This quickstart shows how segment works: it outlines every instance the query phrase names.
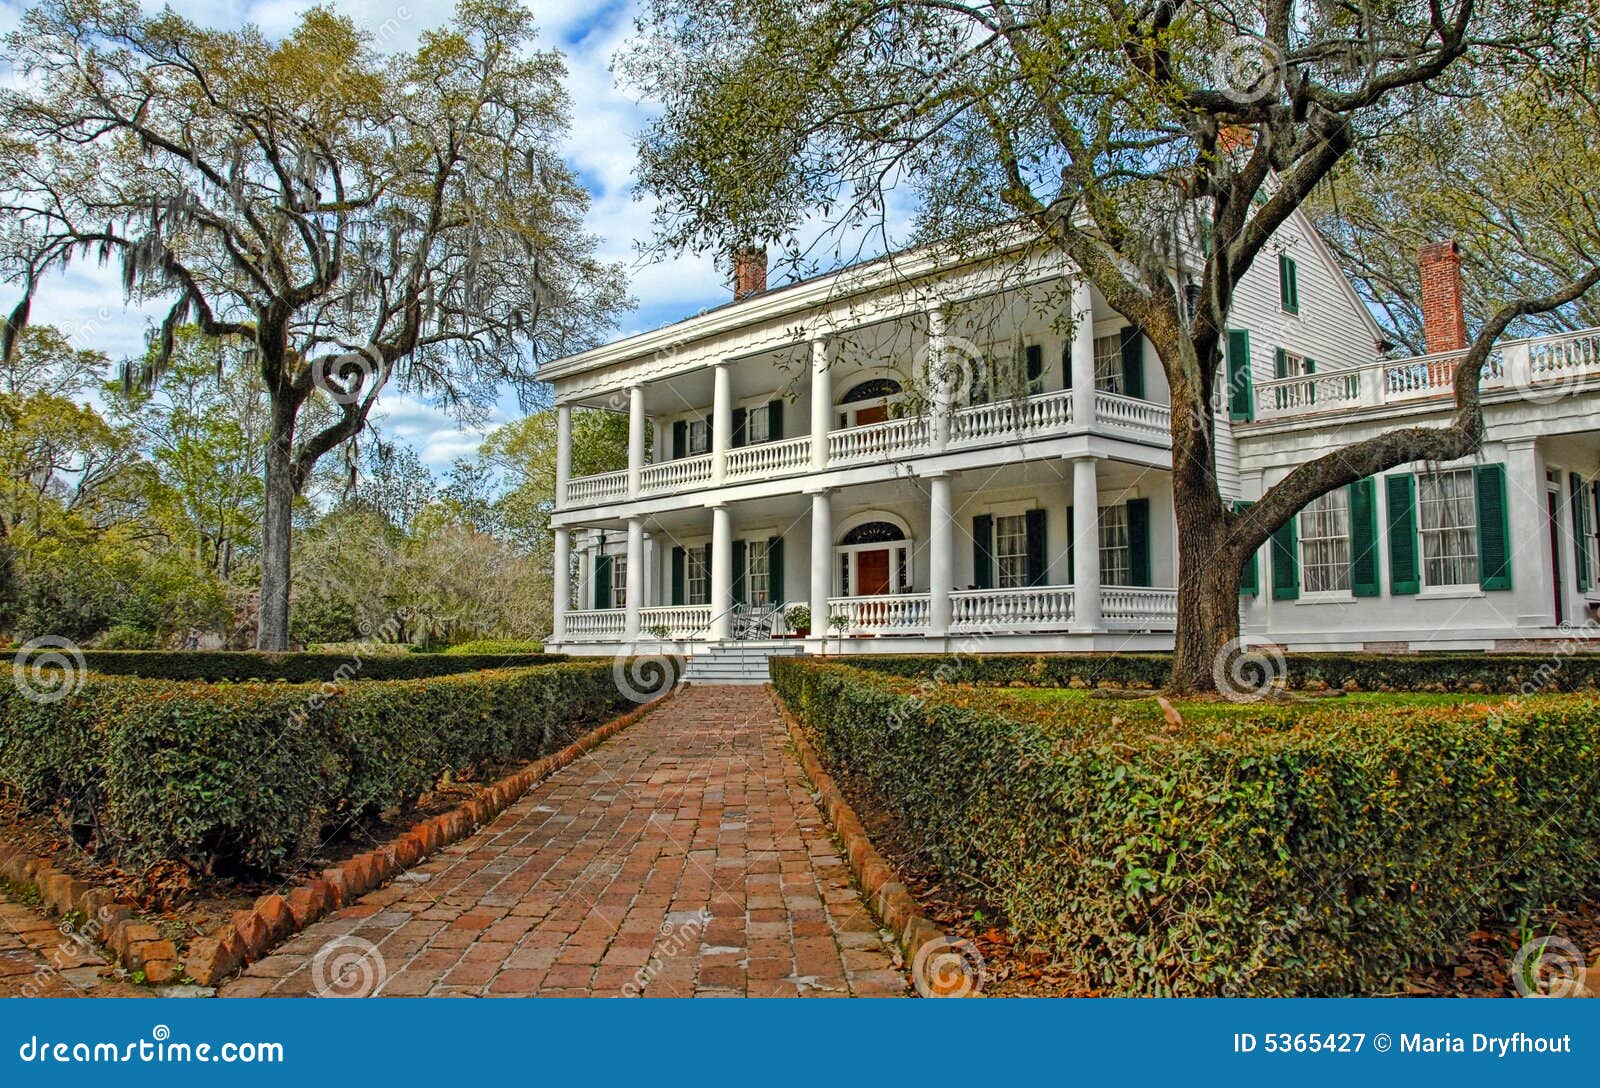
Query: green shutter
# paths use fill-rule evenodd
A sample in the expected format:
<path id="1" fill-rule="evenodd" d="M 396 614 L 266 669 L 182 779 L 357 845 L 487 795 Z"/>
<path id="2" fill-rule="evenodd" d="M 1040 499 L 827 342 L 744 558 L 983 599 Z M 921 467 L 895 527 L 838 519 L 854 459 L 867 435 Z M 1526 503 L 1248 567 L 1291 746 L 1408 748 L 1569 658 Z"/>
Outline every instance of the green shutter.
<path id="1" fill-rule="evenodd" d="M 734 604 L 741 604 L 747 602 L 746 581 L 746 543 L 742 540 L 734 540 L 732 544 L 731 554 L 732 558 L 732 596 Z"/>
<path id="2" fill-rule="evenodd" d="M 1281 347 L 1274 348 L 1274 374 L 1277 379 L 1283 379 L 1289 376 L 1286 350 Z"/>
<path id="3" fill-rule="evenodd" d="M 735 448 L 745 446 L 747 433 L 747 410 L 743 408 L 734 408 L 731 414 L 731 436 L 730 445 Z"/>
<path id="4" fill-rule="evenodd" d="M 1578 474 L 1568 472 L 1568 504 L 1571 515 L 1571 528 L 1574 546 L 1574 573 L 1578 591 L 1586 592 L 1590 586 L 1589 558 L 1586 543 L 1585 507 L 1583 500 L 1582 479 Z M 1480 556 L 1484 552 L 1480 543 Z"/>
<path id="5" fill-rule="evenodd" d="M 993 543 L 993 517 L 986 514 L 974 516 L 972 524 L 972 531 L 974 555 L 974 584 L 979 589 L 990 589 L 994 588 Z"/>
<path id="6" fill-rule="evenodd" d="M 1240 596 L 1253 596 L 1259 595 L 1259 549 L 1250 555 L 1242 570 L 1240 584 Z M 1241 513 L 1251 507 L 1254 503 L 1241 501 L 1234 504 L 1234 513 Z"/>
<path id="7" fill-rule="evenodd" d="M 785 598 L 784 571 L 783 538 L 779 536 L 767 539 L 767 557 L 769 576 L 769 600 L 771 604 L 782 606 Z"/>
<path id="8" fill-rule="evenodd" d="M 784 404 L 781 399 L 774 399 L 767 404 L 768 421 L 768 441 L 777 441 L 783 439 L 783 412 Z"/>
<path id="9" fill-rule="evenodd" d="M 1238 421 L 1250 421 L 1254 418 L 1253 387 L 1250 365 L 1249 334 L 1247 330 L 1229 330 L 1227 334 L 1227 364 L 1230 419 Z"/>
<path id="10" fill-rule="evenodd" d="M 1502 464 L 1485 464 L 1476 468 L 1476 486 L 1480 587 L 1486 590 L 1508 590 L 1512 588 L 1511 563 L 1511 545 L 1508 523 L 1505 470 Z"/>
<path id="11" fill-rule="evenodd" d="M 1272 561 L 1272 595 L 1275 600 L 1293 600 L 1299 597 L 1299 584 L 1297 534 L 1297 514 L 1290 516 L 1286 522 L 1273 532 L 1270 542 Z"/>
<path id="12" fill-rule="evenodd" d="M 1369 477 L 1353 482 L 1347 488 L 1351 542 L 1351 583 L 1353 595 L 1357 597 L 1377 597 L 1381 593 L 1376 515 L 1375 481 Z"/>
<path id="13" fill-rule="evenodd" d="M 1042 386 L 1043 370 L 1042 349 L 1040 345 L 1030 344 L 1025 347 L 1025 366 L 1026 378 L 1031 391 L 1036 382 Z"/>
<path id="14" fill-rule="evenodd" d="M 1143 332 L 1137 325 L 1125 327 L 1122 331 L 1121 349 L 1122 363 L 1122 393 L 1128 396 L 1143 399 L 1145 395 L 1143 347 Z"/>
<path id="15" fill-rule="evenodd" d="M 698 604 L 709 604 L 710 600 L 712 576 L 712 564 L 713 546 L 708 543 L 702 547 L 702 557 L 704 569 L 706 573 L 706 599 L 702 601 L 692 602 Z"/>
<path id="16" fill-rule="evenodd" d="M 1410 474 L 1401 473 L 1385 476 L 1386 514 L 1388 528 L 1391 595 L 1407 595 L 1419 592 L 1421 582 L 1417 533 L 1417 515 L 1415 499 L 1415 478 Z"/>
<path id="17" fill-rule="evenodd" d="M 1032 586 L 1041 586 L 1046 584 L 1046 515 L 1044 509 L 1032 509 L 1025 512 L 1025 538 L 1027 573 L 1028 584 Z"/>
<path id="18" fill-rule="evenodd" d="M 1129 546 L 1129 586 L 1147 587 L 1151 585 L 1150 528 L 1150 503 L 1148 499 L 1133 499 L 1126 503 Z"/>
<path id="19" fill-rule="evenodd" d="M 1075 559 L 1075 535 L 1076 531 L 1075 522 L 1074 506 L 1070 505 L 1066 508 L 1066 530 L 1067 548 L 1068 584 L 1077 585 L 1077 575 Z"/>
<path id="20" fill-rule="evenodd" d="M 1070 390 L 1072 386 L 1072 370 L 1071 359 L 1072 343 L 1070 338 L 1062 345 L 1061 360 L 1063 376 L 1063 390 Z"/>
<path id="21" fill-rule="evenodd" d="M 1315 360 L 1308 356 L 1303 359 L 1304 374 L 1310 375 L 1316 373 L 1316 367 Z M 1307 383 L 1306 390 L 1306 398 L 1308 404 L 1315 404 L 1316 400 L 1316 383 Z"/>
<path id="22" fill-rule="evenodd" d="M 675 606 L 681 606 L 685 604 L 687 554 L 685 548 L 678 546 L 674 546 L 671 553 L 671 604 Z"/>
<path id="23" fill-rule="evenodd" d="M 687 455 L 687 421 L 679 420 L 672 423 L 672 459 L 681 459 Z"/>
<path id="24" fill-rule="evenodd" d="M 1280 304 L 1285 313 L 1298 313 L 1298 299 L 1297 268 L 1295 260 L 1286 254 L 1279 254 Z"/>
<path id="25" fill-rule="evenodd" d="M 611 556 L 597 553 L 594 564 L 594 609 L 607 609 L 612 607 L 612 582 L 613 560 Z"/>

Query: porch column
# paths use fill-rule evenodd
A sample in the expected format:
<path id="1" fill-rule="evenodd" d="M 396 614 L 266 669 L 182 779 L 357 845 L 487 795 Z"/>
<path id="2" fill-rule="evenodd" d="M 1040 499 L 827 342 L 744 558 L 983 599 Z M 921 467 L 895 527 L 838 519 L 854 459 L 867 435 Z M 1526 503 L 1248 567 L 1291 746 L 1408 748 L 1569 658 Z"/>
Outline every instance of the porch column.
<path id="1" fill-rule="evenodd" d="M 1554 622 L 1554 585 L 1551 567 L 1545 466 L 1535 438 L 1509 440 L 1505 443 L 1506 457 L 1508 524 L 1526 528 L 1512 534 L 1512 593 L 1515 603 L 1516 622 L 1522 626 L 1552 626 Z M 1566 511 L 1566 502 L 1558 502 L 1558 511 Z M 1558 498 L 1565 499 L 1564 489 Z"/>
<path id="2" fill-rule="evenodd" d="M 928 333 L 928 378 L 932 395 L 932 451 L 939 454 L 947 449 L 951 433 L 954 396 L 954 383 L 948 367 L 948 351 L 945 310 L 941 304 L 929 309 L 927 313 Z"/>
<path id="3" fill-rule="evenodd" d="M 1070 363 L 1074 429 L 1089 429 L 1094 419 L 1095 375 L 1093 297 L 1091 285 L 1086 279 L 1080 278 L 1073 283 L 1072 308 L 1074 324 L 1071 344 Z"/>
<path id="4" fill-rule="evenodd" d="M 725 481 L 727 453 L 731 445 L 731 373 L 727 363 L 718 363 L 713 369 L 713 409 L 711 453 L 711 481 L 713 485 L 720 485 Z"/>
<path id="5" fill-rule="evenodd" d="M 1099 630 L 1101 623 L 1101 576 L 1099 554 L 1097 465 L 1094 457 L 1083 457 L 1073 461 L 1073 536 L 1075 560 L 1074 581 L 1074 614 L 1073 629 L 1086 632 Z"/>
<path id="6" fill-rule="evenodd" d="M 726 503 L 712 506 L 712 558 L 710 603 L 712 615 L 707 637 L 714 642 L 729 639 L 731 614 L 733 603 L 732 560 L 732 528 L 730 511 Z"/>
<path id="7" fill-rule="evenodd" d="M 818 338 L 811 341 L 811 467 L 813 471 L 820 471 L 826 468 L 828 434 L 831 429 L 833 409 L 832 402 L 832 355 L 828 341 Z"/>
<path id="8" fill-rule="evenodd" d="M 556 527 L 553 531 L 553 591 L 552 614 L 552 640 L 559 643 L 565 640 L 565 621 L 571 598 L 570 567 L 571 561 L 570 530 Z"/>
<path id="9" fill-rule="evenodd" d="M 635 385 L 629 388 L 628 455 L 627 495 L 631 498 L 637 498 L 640 493 L 641 474 L 645 463 L 645 441 L 646 421 L 644 405 L 644 390 L 642 385 Z"/>
<path id="10" fill-rule="evenodd" d="M 644 569 L 644 520 L 636 516 L 627 521 L 625 587 L 625 639 L 630 642 L 637 641 L 640 634 L 640 615 L 643 597 Z"/>
<path id="11" fill-rule="evenodd" d="M 811 492 L 810 590 L 809 595 L 812 620 L 812 637 L 825 639 L 828 634 L 828 600 L 831 594 L 833 556 L 831 491 L 823 489 Z"/>
<path id="12" fill-rule="evenodd" d="M 944 636 L 949 632 L 952 616 L 951 592 L 953 588 L 954 552 L 954 525 L 951 473 L 940 473 L 930 477 L 929 583 L 930 587 L 929 636 Z"/>
<path id="13" fill-rule="evenodd" d="M 559 510 L 567 504 L 567 486 L 570 472 L 572 449 L 572 414 L 571 405 L 561 403 L 557 408 L 557 452 L 556 475 L 555 508 Z"/>

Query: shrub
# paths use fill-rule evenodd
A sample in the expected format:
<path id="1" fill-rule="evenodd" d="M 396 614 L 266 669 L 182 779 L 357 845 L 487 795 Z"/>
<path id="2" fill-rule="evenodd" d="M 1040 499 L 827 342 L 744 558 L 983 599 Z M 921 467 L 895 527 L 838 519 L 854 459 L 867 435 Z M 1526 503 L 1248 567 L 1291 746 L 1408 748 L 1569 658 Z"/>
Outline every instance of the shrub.
<path id="1" fill-rule="evenodd" d="M 543 653 L 543 645 L 535 641 L 508 639 L 477 639 L 456 644 L 444 649 L 442 653 L 453 655 L 537 654 Z"/>
<path id="2" fill-rule="evenodd" d="M 1083 700 L 1076 706 L 998 711 L 984 692 L 919 686 L 844 665 L 775 658 L 771 668 L 780 695 L 803 717 L 829 764 L 866 783 L 911 839 L 948 878 L 979 886 L 1006 913 L 1021 936 L 1045 946 L 1108 992 L 1133 995 L 1370 994 L 1391 985 L 1412 963 L 1445 954 L 1485 917 L 1511 917 L 1600 885 L 1600 795 L 1592 788 L 1600 729 L 1600 702 L 1591 695 L 1500 701 L 1493 716 L 1482 706 L 1352 708 L 1262 704 L 1233 714 L 1200 715 L 1173 730 L 1149 702 Z"/>
<path id="3" fill-rule="evenodd" d="M 159 679 L 244 682 L 280 680 L 295 683 L 340 680 L 386 680 L 443 676 L 486 669 L 522 667 L 566 661 L 563 655 L 493 653 L 473 655 L 365 653 L 266 653 L 247 651 L 83 651 L 88 670 L 104 674 Z"/>
<path id="4" fill-rule="evenodd" d="M 114 856 L 136 865 L 167 857 L 201 866 L 228 865 L 283 871 L 312 852 L 324 836 L 380 809 L 412 802 L 444 776 L 499 761 L 531 759 L 560 748 L 627 705 L 607 662 L 552 665 L 423 679 L 354 684 L 201 684 L 90 675 L 77 693 L 53 704 L 30 701 L 13 685 L 0 692 L 0 781 L 19 789 L 32 809 L 70 807 L 75 822 L 96 824 L 100 843 Z"/>

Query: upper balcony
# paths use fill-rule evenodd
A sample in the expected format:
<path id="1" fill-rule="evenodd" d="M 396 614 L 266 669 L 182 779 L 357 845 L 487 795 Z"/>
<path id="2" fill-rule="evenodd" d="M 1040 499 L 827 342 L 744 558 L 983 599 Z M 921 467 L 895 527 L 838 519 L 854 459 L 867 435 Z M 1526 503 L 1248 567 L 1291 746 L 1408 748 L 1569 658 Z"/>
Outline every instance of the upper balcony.
<path id="1" fill-rule="evenodd" d="M 1257 422 L 1286 420 L 1393 407 L 1424 407 L 1427 403 L 1447 401 L 1453 396 L 1456 371 L 1465 353 L 1451 351 L 1273 380 L 1257 385 L 1255 418 Z M 1480 388 L 1487 399 L 1499 394 L 1545 404 L 1591 383 L 1600 383 L 1600 329 L 1587 329 L 1572 333 L 1502 342 L 1484 366 Z"/>

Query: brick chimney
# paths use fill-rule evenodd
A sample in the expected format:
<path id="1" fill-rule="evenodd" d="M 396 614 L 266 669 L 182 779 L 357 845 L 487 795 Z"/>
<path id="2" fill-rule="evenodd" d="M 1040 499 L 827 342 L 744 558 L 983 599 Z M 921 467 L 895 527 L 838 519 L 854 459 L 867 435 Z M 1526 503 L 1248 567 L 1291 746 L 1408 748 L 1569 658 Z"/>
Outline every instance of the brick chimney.
<path id="1" fill-rule="evenodd" d="M 736 247 L 732 252 L 733 275 L 733 299 L 737 301 L 767 290 L 768 256 L 765 246 L 747 246 Z"/>
<path id="2" fill-rule="evenodd" d="M 1254 130 L 1246 126 L 1228 125 L 1218 129 L 1217 148 L 1223 155 L 1231 155 L 1238 151 L 1250 151 L 1254 145 L 1256 134 Z"/>
<path id="3" fill-rule="evenodd" d="M 1464 308 L 1460 253 L 1456 241 L 1423 244 L 1418 255 L 1426 351 L 1430 354 L 1464 351 L 1468 345 Z"/>

